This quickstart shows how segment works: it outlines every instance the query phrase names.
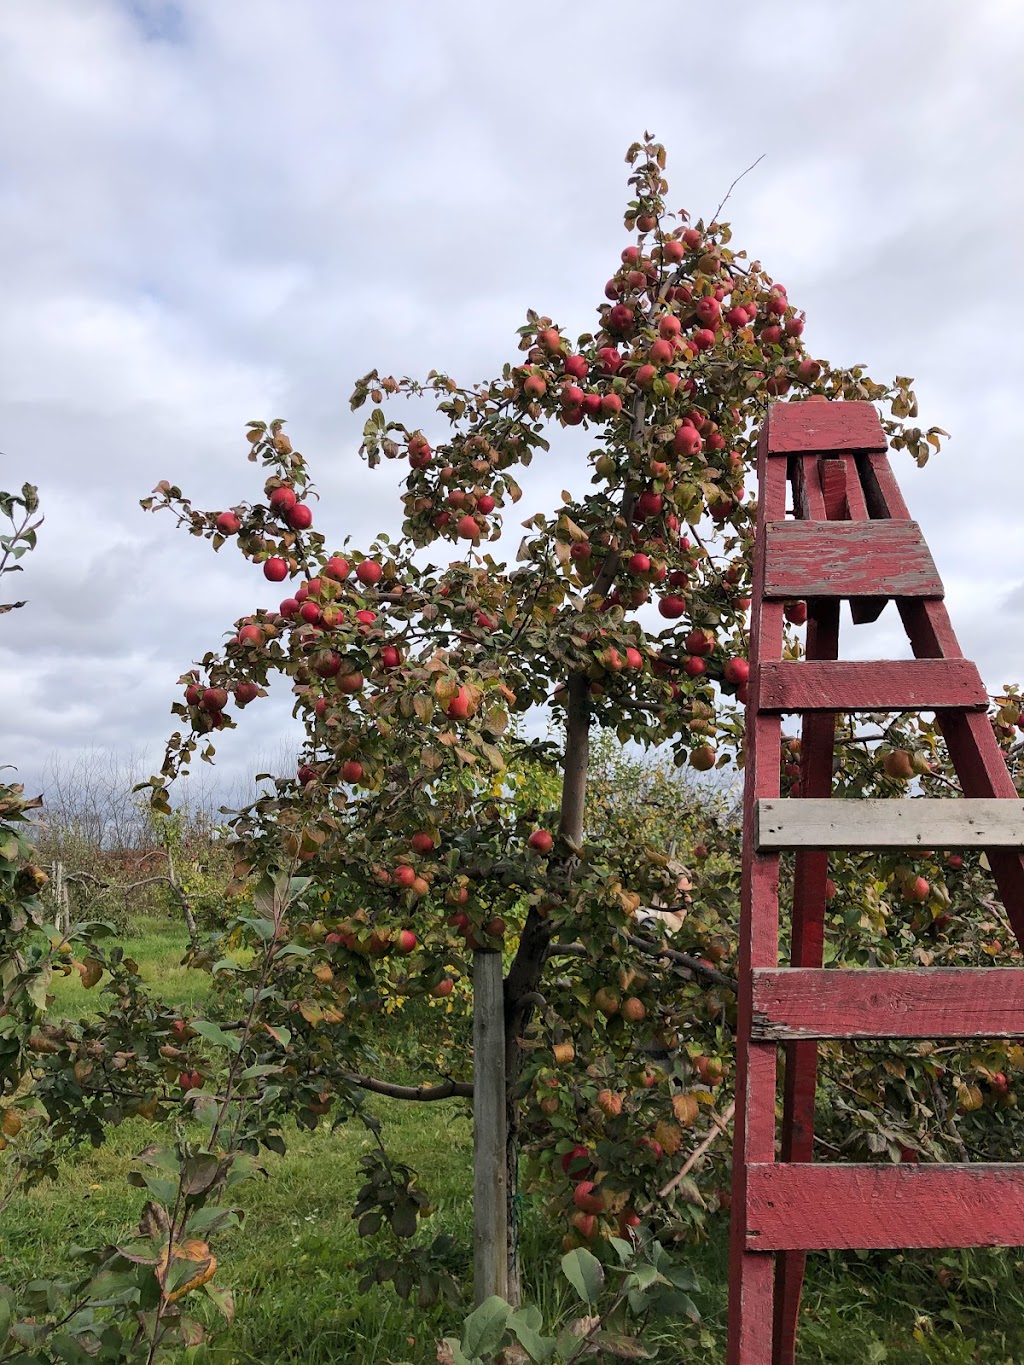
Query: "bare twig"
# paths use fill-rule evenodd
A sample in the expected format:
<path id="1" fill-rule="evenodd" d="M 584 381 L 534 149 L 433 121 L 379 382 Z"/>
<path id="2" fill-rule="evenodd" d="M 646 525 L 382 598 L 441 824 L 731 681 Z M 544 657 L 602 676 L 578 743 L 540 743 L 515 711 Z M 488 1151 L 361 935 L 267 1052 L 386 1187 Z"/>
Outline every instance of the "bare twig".
<path id="1" fill-rule="evenodd" d="M 682 1183 L 696 1164 L 706 1153 L 721 1134 L 726 1132 L 735 1112 L 735 1104 L 733 1101 L 721 1116 L 712 1111 L 711 1117 L 715 1126 L 690 1154 L 680 1169 L 659 1191 L 656 1199 L 647 1204 L 641 1212 L 642 1216 L 649 1214 L 654 1208 L 658 1200 L 663 1199 Z"/>
<path id="2" fill-rule="evenodd" d="M 710 222 L 717 222 L 718 216 L 728 200 L 733 190 L 740 181 L 755 168 L 764 158 L 767 153 L 762 153 L 758 158 L 739 175 L 731 183 L 724 197 L 717 207 L 713 216 Z"/>

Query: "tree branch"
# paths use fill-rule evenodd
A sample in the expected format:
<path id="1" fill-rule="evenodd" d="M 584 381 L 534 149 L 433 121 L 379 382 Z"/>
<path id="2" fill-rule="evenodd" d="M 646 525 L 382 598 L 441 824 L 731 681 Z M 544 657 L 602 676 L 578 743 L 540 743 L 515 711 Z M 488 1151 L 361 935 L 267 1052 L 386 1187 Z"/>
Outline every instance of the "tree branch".
<path id="1" fill-rule="evenodd" d="M 378 1094 L 397 1099 L 430 1102 L 454 1097 L 473 1098 L 473 1083 L 457 1081 L 450 1078 L 438 1084 L 414 1086 L 387 1082 L 362 1074 L 341 1072 L 342 1079 L 358 1087 Z"/>
<path id="2" fill-rule="evenodd" d="M 721 1134 L 726 1132 L 735 1112 L 735 1104 L 733 1101 L 722 1115 L 712 1112 L 711 1116 L 715 1126 L 689 1156 L 680 1169 L 658 1192 L 657 1199 L 649 1202 L 641 1212 L 642 1216 L 648 1215 L 654 1208 L 658 1200 L 663 1199 L 683 1181 L 699 1160 L 709 1149 Z"/>
<path id="3" fill-rule="evenodd" d="M 669 947 L 635 935 L 627 935 L 627 941 L 633 946 L 653 956 L 661 956 L 724 988 L 734 992 L 738 989 L 738 981 L 710 967 L 691 955 Z"/>

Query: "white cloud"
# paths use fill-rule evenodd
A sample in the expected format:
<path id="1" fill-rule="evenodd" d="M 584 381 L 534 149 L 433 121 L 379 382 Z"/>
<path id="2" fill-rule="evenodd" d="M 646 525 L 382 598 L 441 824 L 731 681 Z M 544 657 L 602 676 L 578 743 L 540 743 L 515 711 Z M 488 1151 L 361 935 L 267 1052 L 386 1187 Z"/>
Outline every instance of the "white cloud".
<path id="1" fill-rule="evenodd" d="M 395 470 L 369 475 L 356 458 L 360 422 L 346 411 L 350 381 L 373 366 L 416 375 L 436 364 L 468 379 L 483 377 L 514 352 L 514 330 L 530 305 L 576 330 L 587 329 L 622 244 L 623 150 L 647 125 L 667 143 L 673 202 L 709 215 L 732 179 L 762 151 L 766 160 L 735 189 L 728 208 L 738 242 L 765 263 L 809 314 L 808 343 L 838 361 L 864 360 L 877 375 L 916 374 L 924 416 L 954 431 L 955 441 L 922 475 L 901 463 L 898 472 L 946 579 L 955 621 L 990 682 L 1024 674 L 1024 648 L 1005 626 L 1007 593 L 1024 579 L 1015 446 L 1024 305 L 1020 245 L 1024 11 L 1011 0 L 898 7 L 876 0 L 767 6 L 750 0 L 687 15 L 685 26 L 636 19 L 610 0 L 534 12 L 457 0 L 364 7 L 310 0 L 251 0 L 245 7 L 176 0 L 13 0 L 0 8 L 0 253 L 9 266 L 0 326 L 0 482 L 39 481 L 49 519 L 19 588 L 32 607 L 4 619 L 0 649 L 0 750 L 29 766 L 80 732 L 159 749 L 175 678 L 241 614 L 271 600 L 258 570 L 176 533 L 169 518 L 144 518 L 136 503 L 164 475 L 211 508 L 255 494 L 259 483 L 242 456 L 241 423 L 254 416 L 286 415 L 325 492 L 321 519 L 339 539 L 398 527 Z M 530 472 L 523 514 L 558 494 L 583 438 L 574 432 Z M 288 706 L 248 710 L 240 733 L 268 748 Z M 219 746 L 231 763 L 246 745 L 232 734 Z M 891 630 L 877 647 L 900 647 Z"/>

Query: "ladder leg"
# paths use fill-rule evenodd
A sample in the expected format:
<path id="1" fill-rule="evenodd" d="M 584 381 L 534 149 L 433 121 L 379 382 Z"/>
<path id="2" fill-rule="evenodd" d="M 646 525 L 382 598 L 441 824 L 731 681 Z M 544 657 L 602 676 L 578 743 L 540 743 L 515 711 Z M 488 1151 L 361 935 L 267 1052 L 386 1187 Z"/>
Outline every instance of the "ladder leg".
<path id="1" fill-rule="evenodd" d="M 786 1044 L 781 1161 L 812 1162 L 819 1045 L 814 1040 Z M 822 851 L 799 852 L 795 860 L 792 923 L 791 965 L 795 967 L 821 967 L 829 853 Z M 772 1365 L 794 1365 L 806 1252 L 788 1251 L 777 1254 Z M 802 738 L 801 789 L 806 796 L 819 798 L 831 795 L 836 714 L 825 712 L 805 716 Z M 834 659 L 838 657 L 839 631 L 839 601 L 816 602 L 809 621 L 806 654 L 808 659 Z"/>

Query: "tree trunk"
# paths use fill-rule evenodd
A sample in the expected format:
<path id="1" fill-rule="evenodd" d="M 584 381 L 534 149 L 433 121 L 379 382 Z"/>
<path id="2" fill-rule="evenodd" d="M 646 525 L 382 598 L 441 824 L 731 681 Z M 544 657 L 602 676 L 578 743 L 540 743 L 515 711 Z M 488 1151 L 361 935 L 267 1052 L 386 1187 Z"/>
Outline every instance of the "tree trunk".
<path id="1" fill-rule="evenodd" d="M 520 1100 L 518 1084 L 523 1054 L 518 1041 L 528 1024 L 535 1006 L 551 935 L 549 925 L 531 908 L 528 913 L 518 950 L 505 983 L 505 1011 L 506 1180 L 507 1190 L 507 1299 L 517 1305 L 521 1294 L 518 1224 L 518 1167 Z M 582 843 L 589 751 L 590 702 L 589 681 L 584 674 L 574 674 L 568 679 L 566 729 L 559 834 L 577 847 Z"/>
<path id="2" fill-rule="evenodd" d="M 198 946 L 198 928 L 187 897 L 178 882 L 170 839 L 165 839 L 165 849 L 168 867 L 168 879 L 173 892 L 180 903 L 193 949 Z"/>

